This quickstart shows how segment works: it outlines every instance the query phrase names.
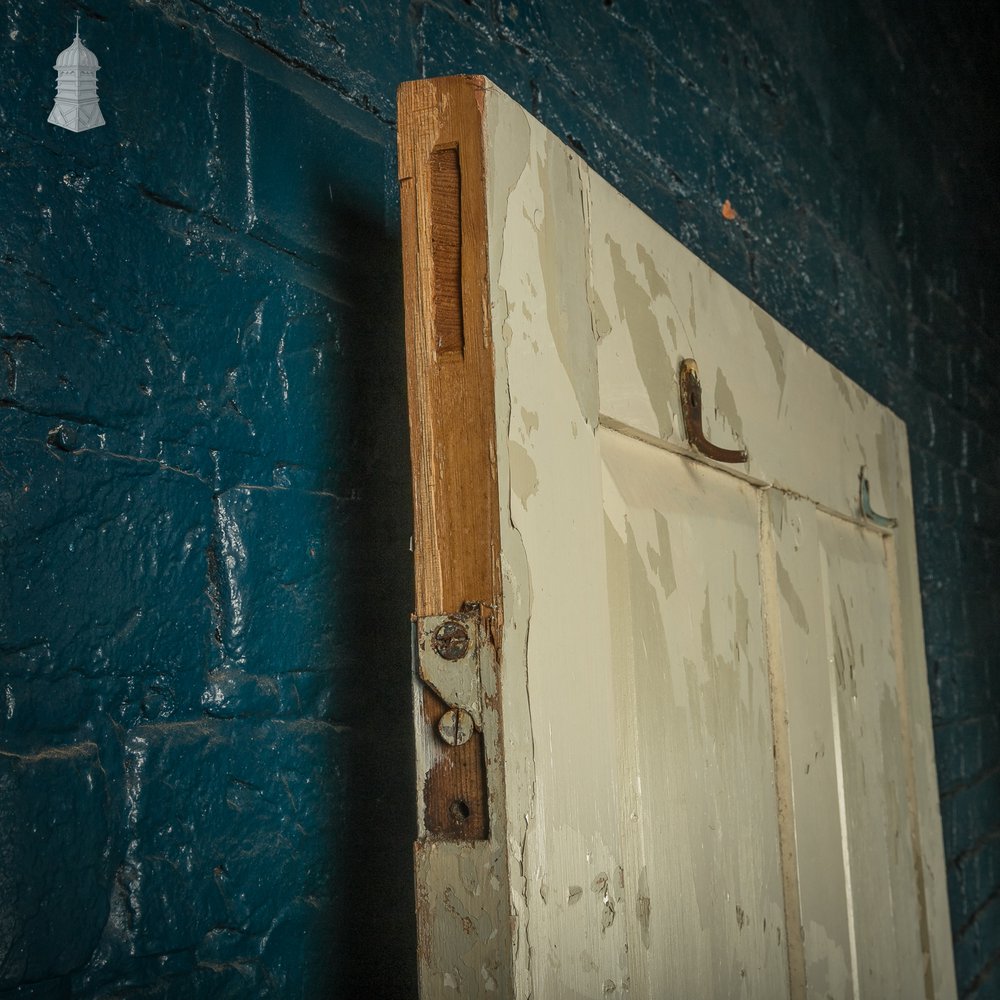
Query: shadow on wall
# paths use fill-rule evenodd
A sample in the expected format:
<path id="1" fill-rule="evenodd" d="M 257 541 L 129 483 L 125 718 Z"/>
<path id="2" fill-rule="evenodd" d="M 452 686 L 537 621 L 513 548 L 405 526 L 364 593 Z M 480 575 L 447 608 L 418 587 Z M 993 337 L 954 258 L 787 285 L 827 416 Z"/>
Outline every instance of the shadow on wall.
<path id="1" fill-rule="evenodd" d="M 315 209 L 335 231 L 338 252 L 329 277 L 337 295 L 344 303 L 341 326 L 349 384 L 330 388 L 351 395 L 336 408 L 346 414 L 350 438 L 331 450 L 333 462 L 348 459 L 361 485 L 350 528 L 335 545 L 343 546 L 336 563 L 344 568 L 328 608 L 342 662 L 330 665 L 342 678 L 334 687 L 343 699 L 330 705 L 330 719 L 346 736 L 342 779 L 342 838 L 330 842 L 332 904 L 325 923 L 317 927 L 315 982 L 305 982 L 305 996 L 346 996 L 360 990 L 367 995 L 408 1000 L 416 995 L 416 936 L 412 874 L 412 843 L 415 836 L 414 748 L 411 715 L 409 616 L 413 607 L 413 572 L 410 542 L 412 515 L 399 234 L 345 191 L 329 193 L 325 180 L 316 180 Z"/>

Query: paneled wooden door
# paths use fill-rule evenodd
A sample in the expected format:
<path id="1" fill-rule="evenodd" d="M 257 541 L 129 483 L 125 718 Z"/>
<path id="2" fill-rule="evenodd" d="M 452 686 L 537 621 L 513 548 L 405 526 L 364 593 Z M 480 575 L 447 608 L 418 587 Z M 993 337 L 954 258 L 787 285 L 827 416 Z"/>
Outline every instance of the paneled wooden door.
<path id="1" fill-rule="evenodd" d="M 399 150 L 415 515 L 415 697 L 419 830 L 415 862 L 422 996 L 725 998 L 948 998 L 955 990 L 919 599 L 906 436 L 903 424 L 655 225 L 507 96 L 481 77 L 457 77 L 404 84 L 399 93 Z M 700 392 L 703 425 L 684 405 Z M 709 457 L 711 445 L 741 454 Z"/>

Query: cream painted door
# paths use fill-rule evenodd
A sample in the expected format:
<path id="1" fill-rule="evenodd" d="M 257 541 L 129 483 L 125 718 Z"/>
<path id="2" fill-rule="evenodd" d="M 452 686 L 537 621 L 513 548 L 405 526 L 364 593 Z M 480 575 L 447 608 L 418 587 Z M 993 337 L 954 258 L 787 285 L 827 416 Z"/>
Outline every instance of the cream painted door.
<path id="1" fill-rule="evenodd" d="M 540 998 L 948 998 L 955 990 L 918 588 L 905 426 L 827 364 L 624 199 L 515 103 L 480 77 L 406 83 L 400 91 L 400 171 L 415 502 L 416 614 L 415 690 L 420 834 L 415 854 L 422 996 Z M 698 362 L 707 440 L 748 455 L 736 463 L 710 460 L 685 424 L 679 372 L 687 358 Z M 859 488 L 864 467 L 873 508 L 897 520 L 886 526 L 862 513 Z"/>

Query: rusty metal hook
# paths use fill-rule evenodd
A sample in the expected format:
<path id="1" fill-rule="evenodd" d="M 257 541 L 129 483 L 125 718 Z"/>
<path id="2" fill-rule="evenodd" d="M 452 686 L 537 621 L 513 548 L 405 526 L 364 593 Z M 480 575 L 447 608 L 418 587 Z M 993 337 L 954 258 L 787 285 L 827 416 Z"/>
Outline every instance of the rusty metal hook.
<path id="1" fill-rule="evenodd" d="M 869 486 L 869 482 L 865 474 L 866 467 L 862 465 L 859 477 L 860 481 L 860 506 L 863 517 L 876 526 L 888 529 L 896 528 L 898 522 L 896 518 L 887 517 L 874 512 L 871 506 Z"/>
<path id="2" fill-rule="evenodd" d="M 748 452 L 744 449 L 735 450 L 718 447 L 706 439 L 703 428 L 702 417 L 701 387 L 696 360 L 688 358 L 681 362 L 679 379 L 681 403 L 686 435 L 689 441 L 696 450 L 705 456 L 719 462 L 734 463 L 745 463 L 748 459 Z"/>

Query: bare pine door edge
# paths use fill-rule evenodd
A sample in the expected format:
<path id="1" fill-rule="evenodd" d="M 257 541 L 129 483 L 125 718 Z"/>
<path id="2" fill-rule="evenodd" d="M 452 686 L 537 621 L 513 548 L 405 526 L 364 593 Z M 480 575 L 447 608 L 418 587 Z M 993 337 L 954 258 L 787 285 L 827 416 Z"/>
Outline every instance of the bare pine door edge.
<path id="1" fill-rule="evenodd" d="M 502 621 L 495 444 L 493 355 L 489 319 L 483 114 L 486 80 L 471 76 L 402 84 L 399 90 L 399 167 L 408 385 L 414 500 L 415 617 L 419 634 L 421 620 L 471 609 L 481 618 L 480 635 L 491 648 L 490 662 L 499 662 Z M 415 683 L 418 754 L 417 796 L 419 837 L 415 849 L 419 971 L 422 997 L 438 996 L 444 986 L 467 994 L 479 987 L 510 996 L 510 928 L 504 832 L 502 748 L 496 673 L 482 679 L 486 704 L 481 730 L 462 746 L 445 746 L 435 727 L 448 706 L 425 685 Z M 458 908 L 449 892 L 450 886 L 464 886 Z M 472 982 L 463 982 L 459 969 L 466 969 Z"/>
<path id="2" fill-rule="evenodd" d="M 512 363 L 523 365 L 511 347 L 510 312 L 518 307 L 504 283 L 513 272 L 503 259 L 508 203 L 521 166 L 506 148 L 530 133 L 535 154 L 552 155 L 560 144 L 483 77 L 467 76 L 407 82 L 399 90 L 399 170 L 414 508 L 417 642 L 430 644 L 423 623 L 448 615 L 468 621 L 483 649 L 473 665 L 481 694 L 481 724 L 469 743 L 448 747 L 435 730 L 447 704 L 418 679 L 414 688 L 417 725 L 419 833 L 415 856 L 421 996 L 528 996 L 539 989 L 545 928 L 545 841 L 535 812 L 534 739 L 527 684 L 527 638 L 532 582 L 521 537 L 516 479 L 529 470 L 513 430 L 526 411 L 514 418 Z M 705 410 L 709 439 L 741 445 L 742 424 L 731 400 L 759 396 L 750 415 L 757 429 L 746 465 L 728 470 L 767 496 L 810 499 L 816 509 L 872 531 L 858 511 L 850 470 L 869 457 L 874 505 L 899 517 L 898 529 L 884 541 L 890 577 L 906 786 L 927 996 L 944 999 L 955 995 L 940 819 L 921 619 L 906 428 L 630 205 L 569 152 L 567 172 L 590 227 L 590 212 L 604 212 L 594 231 L 612 233 L 616 212 L 626 213 L 644 245 L 663 247 L 665 273 L 692 274 L 690 317 L 720 334 L 716 347 L 698 347 L 716 407 Z M 677 377 L 650 348 L 648 316 L 604 315 L 600 292 L 622 278 L 621 246 L 587 246 L 590 311 L 597 356 L 568 358 L 583 373 L 575 386 L 594 435 L 600 426 L 702 463 L 681 434 L 679 412 L 629 386 Z M 802 450 L 779 433 L 760 434 L 768 418 L 776 430 L 797 426 L 808 407 L 844 406 L 845 424 L 822 428 L 812 465 L 797 490 L 793 476 Z M 767 350 L 757 371 L 728 368 L 729 385 L 723 378 L 728 337 L 739 337 L 741 329 L 759 330 Z M 603 962 L 628 947 L 613 909 L 598 938 Z M 792 996 L 803 989 L 802 955 L 791 949 Z M 776 749 L 785 752 L 780 698 L 773 705 Z M 770 578 L 767 618 L 786 616 Z M 787 799 L 789 761 L 778 760 L 780 799 Z M 674 319 L 684 328 L 680 313 L 665 321 L 678 348 Z M 777 643 L 768 636 L 769 662 L 775 670 Z M 781 823 L 783 841 L 794 832 L 788 820 Z M 783 843 L 786 869 L 795 850 Z M 779 665 L 774 684 L 793 664 Z M 774 377 L 774 397 L 764 391 Z"/>

